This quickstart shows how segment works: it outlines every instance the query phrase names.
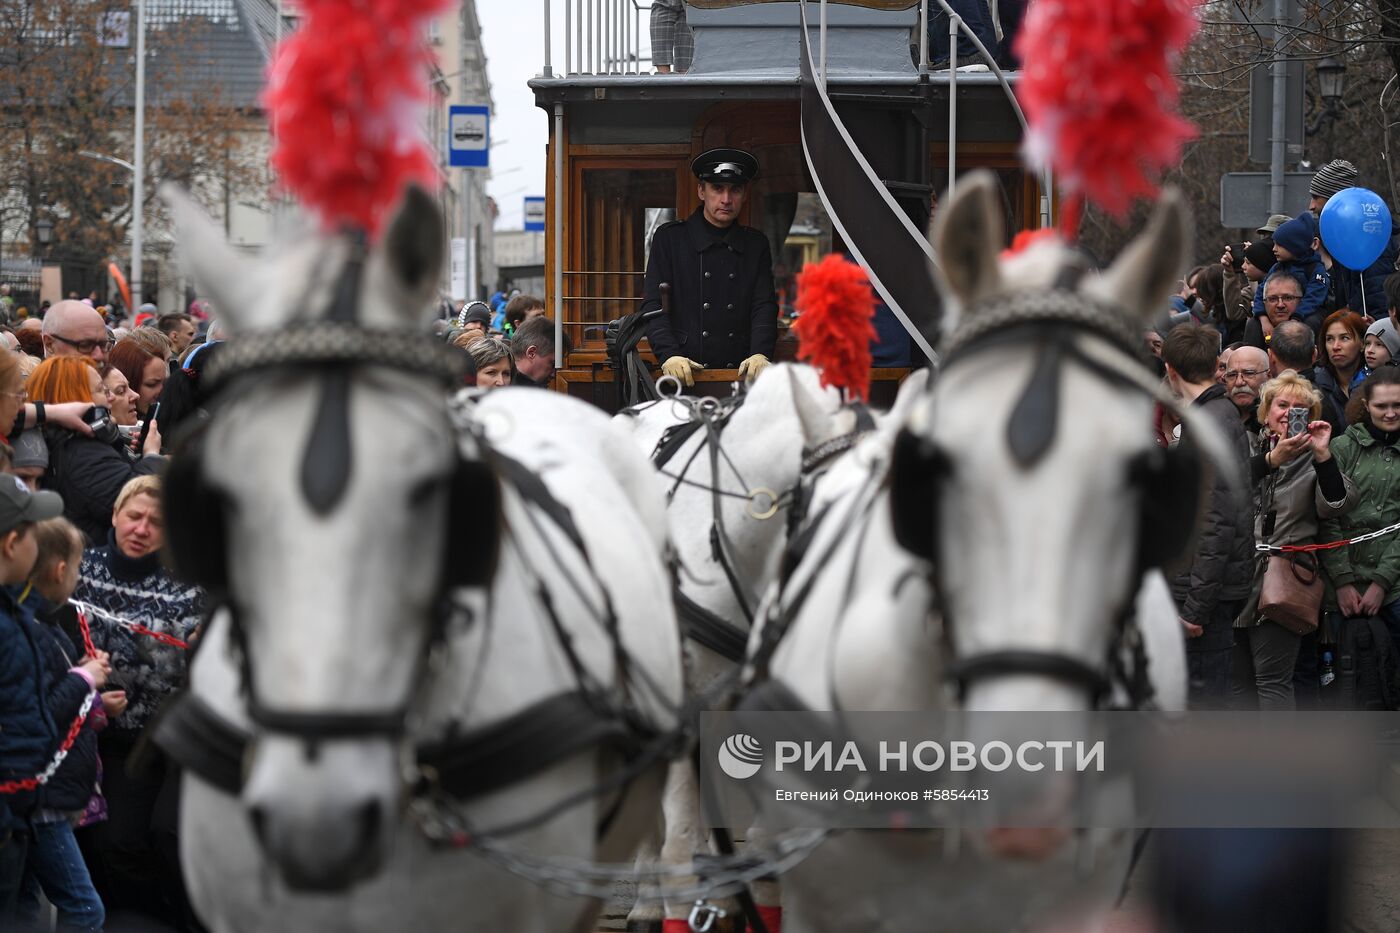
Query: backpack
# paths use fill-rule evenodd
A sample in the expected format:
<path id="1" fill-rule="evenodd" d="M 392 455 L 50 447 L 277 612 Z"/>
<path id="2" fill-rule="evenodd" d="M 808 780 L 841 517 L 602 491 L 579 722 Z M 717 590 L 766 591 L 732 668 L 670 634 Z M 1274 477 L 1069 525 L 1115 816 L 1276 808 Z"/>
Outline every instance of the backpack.
<path id="1" fill-rule="evenodd" d="M 1384 622 L 1376 617 L 1343 619 L 1338 634 L 1336 665 L 1337 679 L 1334 702 L 1335 708 L 1370 711 L 1394 711 L 1400 708 L 1400 659 Z"/>

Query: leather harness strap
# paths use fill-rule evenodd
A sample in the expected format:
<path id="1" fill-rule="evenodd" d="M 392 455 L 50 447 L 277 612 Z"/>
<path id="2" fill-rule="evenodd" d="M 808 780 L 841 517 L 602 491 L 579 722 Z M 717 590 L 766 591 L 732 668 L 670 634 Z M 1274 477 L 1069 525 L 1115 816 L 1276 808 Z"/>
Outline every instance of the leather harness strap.
<path id="1" fill-rule="evenodd" d="M 748 637 L 748 633 L 707 609 L 688 596 L 681 587 L 674 587 L 674 595 L 678 617 L 684 636 L 715 652 L 729 661 L 740 663 L 744 658 Z"/>

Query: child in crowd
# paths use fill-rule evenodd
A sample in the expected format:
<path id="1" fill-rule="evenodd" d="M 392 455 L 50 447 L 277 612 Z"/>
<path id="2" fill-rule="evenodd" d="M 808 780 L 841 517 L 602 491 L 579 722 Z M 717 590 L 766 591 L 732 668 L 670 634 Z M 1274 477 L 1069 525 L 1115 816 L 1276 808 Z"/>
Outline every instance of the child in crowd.
<path id="1" fill-rule="evenodd" d="M 12 589 L 29 579 L 35 563 L 37 547 L 32 530 L 33 523 L 62 515 L 62 498 L 51 492 L 31 493 L 18 478 L 0 476 L 0 783 L 21 782 L 34 778 L 45 769 L 60 738 L 46 705 L 35 642 L 37 635 L 30 611 L 21 605 Z M 38 789 L 0 794 L 0 928 L 11 929 L 18 893 L 30 846 L 30 820 L 42 800 Z"/>
<path id="2" fill-rule="evenodd" d="M 1273 240 L 1274 264 L 1268 272 L 1282 271 L 1289 273 L 1303 289 L 1303 298 L 1293 317 L 1308 323 L 1315 331 L 1319 330 L 1326 311 L 1325 305 L 1330 291 L 1330 278 L 1322 260 L 1313 246 L 1318 234 L 1316 221 L 1312 214 L 1305 212 L 1296 218 L 1280 225 L 1274 233 Z M 1262 287 L 1256 292 L 1253 309 L 1254 314 L 1262 316 L 1265 312 Z"/>
<path id="3" fill-rule="evenodd" d="M 1373 323 L 1366 331 L 1363 350 L 1364 364 L 1353 377 L 1350 387 L 1352 391 L 1376 370 L 1382 366 L 1400 363 L 1400 334 L 1389 318 L 1383 318 Z"/>
<path id="4" fill-rule="evenodd" d="M 77 586 L 84 542 L 81 534 L 72 523 L 61 517 L 38 522 L 32 531 L 38 550 L 25 605 L 33 604 L 38 622 L 36 642 L 44 672 L 44 688 L 48 708 L 61 735 L 87 704 L 87 720 L 59 769 L 46 784 L 43 805 L 33 819 L 33 835 L 20 896 L 19 919 L 36 924 L 40 915 L 39 891 L 57 908 L 60 930 L 102 930 L 106 914 L 74 835 L 73 825 L 82 818 L 97 791 L 99 768 L 96 732 L 106 724 L 106 709 L 116 716 L 125 703 L 120 693 L 104 693 L 88 702 L 89 695 L 103 687 L 111 668 L 107 651 L 82 652 L 61 628 L 63 618 L 74 614 L 68 602 Z"/>

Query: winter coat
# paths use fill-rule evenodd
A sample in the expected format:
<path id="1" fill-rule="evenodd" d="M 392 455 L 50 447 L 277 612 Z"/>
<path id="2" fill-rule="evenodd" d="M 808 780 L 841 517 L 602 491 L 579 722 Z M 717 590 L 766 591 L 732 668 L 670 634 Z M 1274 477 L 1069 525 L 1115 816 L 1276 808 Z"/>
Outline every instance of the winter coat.
<path id="1" fill-rule="evenodd" d="M 1316 464 L 1309 452 L 1275 470 L 1270 470 L 1262 464 L 1262 475 L 1256 486 L 1257 499 L 1254 535 L 1256 542 L 1279 545 L 1315 543 L 1322 520 L 1338 518 L 1356 505 L 1359 494 L 1356 486 L 1334 457 L 1326 464 Z M 1268 554 L 1256 552 L 1254 578 L 1250 600 L 1236 622 L 1237 626 L 1251 626 L 1260 623 L 1257 607 L 1264 571 L 1268 562 Z M 1335 502 L 1329 502 L 1317 477 L 1321 470 L 1337 469 L 1344 489 L 1343 497 Z M 1266 427 L 1258 433 L 1261 457 L 1272 449 L 1274 440 Z"/>
<path id="2" fill-rule="evenodd" d="M 90 542 L 106 541 L 118 493 L 128 480 L 138 476 L 156 474 L 163 469 L 165 460 L 155 457 L 143 457 L 134 461 L 124 452 L 95 438 L 79 435 L 67 429 L 50 426 L 44 429 L 50 455 L 49 469 L 45 476 L 44 485 L 63 496 L 65 516 L 84 532 Z"/>
<path id="3" fill-rule="evenodd" d="M 1191 563 L 1171 576 L 1171 589 L 1182 618 L 1198 625 L 1210 624 L 1219 602 L 1244 599 L 1249 595 L 1253 574 L 1253 506 L 1247 494 L 1249 443 L 1238 409 L 1229 398 L 1224 387 L 1217 384 L 1209 387 L 1191 405 L 1216 423 L 1236 461 L 1234 477 L 1213 469 L 1203 519 Z M 1182 445 L 1191 445 L 1190 426 L 1183 426 Z"/>
<path id="4" fill-rule="evenodd" d="M 1307 375 L 1323 396 L 1323 418 L 1333 425 L 1334 439 L 1346 430 L 1345 413 L 1349 395 L 1344 392 L 1333 373 L 1323 364 L 1319 363 Z M 1337 420 L 1333 422 L 1333 415 Z"/>
<path id="5" fill-rule="evenodd" d="M 85 550 L 81 567 L 81 579 L 73 601 L 86 602 L 152 630 L 187 640 L 202 619 L 204 595 L 202 589 L 176 581 L 163 567 L 158 552 L 134 560 L 121 553 L 109 531 L 105 546 Z M 105 619 L 89 617 L 93 645 L 110 653 L 113 671 L 108 683 L 127 692 L 128 706 L 122 715 L 112 720 L 102 736 L 102 749 L 132 743 L 157 709 L 184 681 L 188 657 L 185 649 L 166 644 Z"/>
<path id="6" fill-rule="evenodd" d="M 668 282 L 672 288 L 669 312 L 648 321 L 649 344 L 660 362 L 677 355 L 714 368 L 736 368 L 744 359 L 759 353 L 773 360 L 777 334 L 777 306 L 769 242 L 761 231 L 735 223 L 720 234 L 706 222 L 699 206 L 686 220 L 663 225 L 655 232 L 644 278 L 644 298 L 639 310 L 645 313 L 662 307 L 660 285 Z"/>
<path id="7" fill-rule="evenodd" d="M 40 601 L 35 605 L 39 619 L 36 640 L 44 669 L 44 686 L 48 708 L 62 739 L 92 689 L 87 679 L 74 671 L 81 654 L 54 619 L 58 608 Z M 79 733 L 62 764 L 46 786 L 45 807 L 66 811 L 82 811 L 94 792 L 97 776 L 97 738 L 95 729 L 88 723 Z"/>
<path id="8" fill-rule="evenodd" d="M 1296 311 L 1296 315 L 1316 331 L 1320 330 L 1324 318 L 1330 290 L 1330 277 L 1320 257 L 1314 251 L 1307 256 L 1286 262 L 1276 262 L 1269 271 L 1270 275 L 1278 271 L 1287 272 L 1298 282 L 1303 291 L 1303 297 Z M 1264 288 L 1260 287 L 1256 291 L 1253 304 L 1253 314 L 1260 315 L 1265 314 L 1264 297 Z"/>
<path id="9" fill-rule="evenodd" d="M 1232 267 L 1224 270 L 1224 283 L 1223 287 L 1226 321 L 1231 322 L 1244 321 L 1250 316 L 1258 284 L 1249 279 L 1243 272 L 1236 272 Z"/>
<path id="10" fill-rule="evenodd" d="M 1374 319 L 1384 318 L 1388 312 L 1388 302 L 1384 288 L 1384 280 L 1396 270 L 1397 251 L 1394 235 L 1381 255 L 1368 269 L 1360 271 L 1352 270 L 1335 262 L 1330 274 L 1337 282 L 1338 307 L 1346 307 L 1358 314 L 1368 314 Z"/>
<path id="11" fill-rule="evenodd" d="M 0 783 L 34 777 L 45 768 L 57 744 L 57 731 L 48 710 L 43 685 L 38 631 L 30 609 L 20 606 L 10 588 L 0 587 Z M 41 789 L 0 795 L 0 837 L 7 829 L 17 828 L 40 805 Z"/>
<path id="12" fill-rule="evenodd" d="M 1354 484 L 1357 494 L 1355 505 L 1343 516 L 1322 520 L 1319 537 L 1329 541 L 1352 537 L 1400 522 L 1400 437 L 1385 445 L 1375 438 L 1366 424 L 1359 422 L 1331 441 L 1331 449 L 1340 469 Z M 1385 605 L 1400 598 L 1400 534 L 1393 533 L 1382 537 L 1344 547 L 1321 551 L 1323 566 L 1335 587 L 1351 585 L 1363 592 L 1371 582 L 1377 582 L 1386 589 Z"/>

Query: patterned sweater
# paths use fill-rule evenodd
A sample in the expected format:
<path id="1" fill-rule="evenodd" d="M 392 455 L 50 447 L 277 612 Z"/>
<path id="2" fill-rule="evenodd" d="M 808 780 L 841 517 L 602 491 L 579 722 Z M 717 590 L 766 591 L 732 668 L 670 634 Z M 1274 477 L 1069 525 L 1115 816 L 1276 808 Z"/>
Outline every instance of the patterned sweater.
<path id="1" fill-rule="evenodd" d="M 81 579 L 73 600 L 88 603 L 150 629 L 187 640 L 202 619 L 204 592 L 198 587 L 176 581 L 161 565 L 159 551 L 136 560 L 121 554 L 110 532 L 106 546 L 85 550 L 81 566 Z M 134 632 L 108 619 L 88 618 L 94 646 L 110 652 L 113 671 L 108 684 L 126 691 L 129 705 L 124 713 L 112 721 L 103 739 L 134 738 L 169 695 L 181 686 L 186 672 L 186 651 Z"/>

